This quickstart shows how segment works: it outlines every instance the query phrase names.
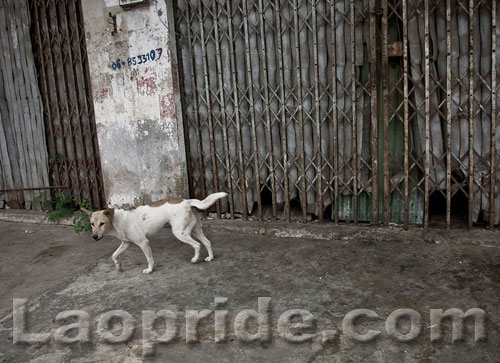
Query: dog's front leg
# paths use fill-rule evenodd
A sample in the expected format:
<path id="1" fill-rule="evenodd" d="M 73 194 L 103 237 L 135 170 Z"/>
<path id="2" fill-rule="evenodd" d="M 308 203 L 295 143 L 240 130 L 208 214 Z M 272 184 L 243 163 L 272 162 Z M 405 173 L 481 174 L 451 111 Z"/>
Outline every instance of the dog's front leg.
<path id="1" fill-rule="evenodd" d="M 147 260 L 148 264 L 148 268 L 143 270 L 143 273 L 148 274 L 152 272 L 154 267 L 154 261 L 151 249 L 149 245 L 149 240 L 144 240 L 146 241 L 142 241 L 137 245 L 140 247 L 144 254 Z"/>
<path id="2" fill-rule="evenodd" d="M 130 243 L 125 241 L 122 241 L 121 245 L 116 249 L 112 256 L 112 259 L 118 271 L 121 271 L 121 265 L 118 259 L 119 255 L 125 251 L 130 245 Z"/>

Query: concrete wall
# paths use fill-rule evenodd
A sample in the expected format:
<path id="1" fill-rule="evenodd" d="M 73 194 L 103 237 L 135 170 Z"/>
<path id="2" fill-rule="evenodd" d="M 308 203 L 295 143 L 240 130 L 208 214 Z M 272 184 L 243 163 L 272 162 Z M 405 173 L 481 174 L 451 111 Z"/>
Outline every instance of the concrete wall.
<path id="1" fill-rule="evenodd" d="M 118 6 L 118 0 L 82 0 L 82 4 L 85 27 L 92 88 L 105 190 L 108 204 L 114 206 L 143 204 L 169 196 L 187 196 L 186 164 L 182 125 L 177 123 L 171 59 L 170 55 L 166 5 L 164 0 L 151 0 L 148 6 L 126 10 Z M 116 16 L 117 33 L 113 34 L 113 20 L 108 13 Z M 154 50 L 154 61 L 151 57 L 151 50 Z"/>

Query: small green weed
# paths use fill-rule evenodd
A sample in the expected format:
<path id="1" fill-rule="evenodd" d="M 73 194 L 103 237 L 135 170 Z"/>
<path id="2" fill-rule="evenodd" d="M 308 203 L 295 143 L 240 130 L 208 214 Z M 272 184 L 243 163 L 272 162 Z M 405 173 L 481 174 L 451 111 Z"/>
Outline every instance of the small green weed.
<path id="1" fill-rule="evenodd" d="M 65 195 L 58 195 L 54 200 L 50 201 L 45 201 L 43 204 L 44 209 L 47 213 L 48 220 L 54 222 L 58 221 L 63 218 L 71 217 L 74 213 L 75 209 L 73 202 L 73 197 Z"/>
<path id="2" fill-rule="evenodd" d="M 57 196 L 52 200 L 47 200 L 42 202 L 42 209 L 46 212 L 48 221 L 56 222 L 64 218 L 68 218 L 73 217 L 73 224 L 76 233 L 79 233 L 91 230 L 91 227 L 89 217 L 86 213 L 80 210 L 80 207 L 91 210 L 88 201 L 84 199 L 79 203 L 71 196 L 61 194 Z"/>
<path id="3" fill-rule="evenodd" d="M 92 230 L 91 229 L 90 219 L 88 214 L 78 209 L 74 214 L 73 223 L 75 230 L 75 232 L 79 234 L 79 233 L 84 232 Z M 83 198 L 79 206 L 91 211 L 91 209 L 89 203 L 84 199 Z"/>

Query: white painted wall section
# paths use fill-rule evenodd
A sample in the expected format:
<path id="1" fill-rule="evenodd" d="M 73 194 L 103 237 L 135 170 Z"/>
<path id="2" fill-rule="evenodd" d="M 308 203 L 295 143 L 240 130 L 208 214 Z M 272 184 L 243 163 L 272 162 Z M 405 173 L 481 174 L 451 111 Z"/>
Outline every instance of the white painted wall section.
<path id="1" fill-rule="evenodd" d="M 168 196 L 187 196 L 186 162 L 182 126 L 176 121 L 174 89 L 169 37 L 167 25 L 167 9 L 164 1 L 151 0 L 149 5 L 129 10 L 121 9 L 118 0 L 82 0 L 82 4 L 98 137 L 107 201 L 110 206 L 137 205 L 161 199 Z M 109 14 L 116 17 L 116 34 L 113 19 Z"/>

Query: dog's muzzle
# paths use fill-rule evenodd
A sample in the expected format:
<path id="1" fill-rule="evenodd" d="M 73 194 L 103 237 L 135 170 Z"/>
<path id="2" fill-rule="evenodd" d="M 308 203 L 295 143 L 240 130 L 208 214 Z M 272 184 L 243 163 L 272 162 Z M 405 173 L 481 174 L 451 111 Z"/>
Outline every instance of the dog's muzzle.
<path id="1" fill-rule="evenodd" d="M 92 235 L 92 238 L 97 241 L 101 239 L 103 237 L 99 237 L 98 235 Z"/>

